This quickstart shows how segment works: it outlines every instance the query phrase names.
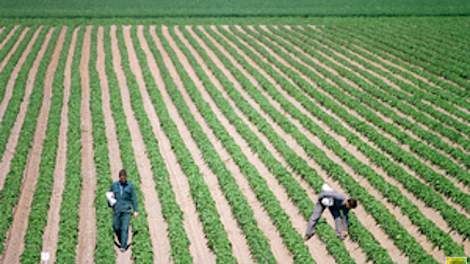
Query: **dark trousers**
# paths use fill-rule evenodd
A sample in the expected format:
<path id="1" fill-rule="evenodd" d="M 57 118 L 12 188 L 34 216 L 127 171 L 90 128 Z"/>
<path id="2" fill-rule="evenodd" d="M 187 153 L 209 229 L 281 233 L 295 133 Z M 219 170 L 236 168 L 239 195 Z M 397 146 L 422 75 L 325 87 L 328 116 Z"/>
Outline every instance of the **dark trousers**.
<path id="1" fill-rule="evenodd" d="M 128 232 L 131 216 L 130 212 L 115 212 L 113 216 L 113 229 L 121 245 L 121 248 L 127 248 L 128 236 Z"/>

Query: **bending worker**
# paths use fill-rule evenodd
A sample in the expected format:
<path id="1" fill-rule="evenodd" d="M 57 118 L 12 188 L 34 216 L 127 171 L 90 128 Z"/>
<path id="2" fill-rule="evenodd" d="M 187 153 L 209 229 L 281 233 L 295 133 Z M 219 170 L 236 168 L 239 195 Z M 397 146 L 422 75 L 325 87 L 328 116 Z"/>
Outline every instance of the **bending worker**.
<path id="1" fill-rule="evenodd" d="M 122 252 L 126 251 L 128 247 L 128 233 L 132 210 L 133 208 L 134 217 L 138 217 L 138 213 L 137 198 L 136 191 L 134 186 L 131 182 L 127 181 L 127 172 L 123 169 L 119 171 L 119 180 L 114 182 L 113 183 L 107 195 L 109 204 L 113 209 L 113 229 L 118 239 L 120 246 L 121 253 Z"/>
<path id="2" fill-rule="evenodd" d="M 347 199 L 345 195 L 334 191 L 328 185 L 324 184 L 308 224 L 304 239 L 307 241 L 314 235 L 315 231 L 315 227 L 323 212 L 328 207 L 335 221 L 335 227 L 337 235 L 340 240 L 344 240 L 348 234 L 348 216 L 349 210 L 357 207 L 357 200 L 351 198 Z"/>

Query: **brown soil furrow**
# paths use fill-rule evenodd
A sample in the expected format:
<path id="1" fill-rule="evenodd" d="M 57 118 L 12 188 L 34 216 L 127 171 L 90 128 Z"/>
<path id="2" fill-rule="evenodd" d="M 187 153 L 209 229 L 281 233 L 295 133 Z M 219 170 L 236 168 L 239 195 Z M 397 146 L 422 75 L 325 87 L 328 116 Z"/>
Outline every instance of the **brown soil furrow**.
<path id="1" fill-rule="evenodd" d="M 4 254 L 2 259 L 3 263 L 15 263 L 19 262 L 21 254 L 24 248 L 24 237 L 26 233 L 28 225 L 29 215 L 39 173 L 43 144 L 45 138 L 52 95 L 52 84 L 63 44 L 65 39 L 66 28 L 63 27 L 55 47 L 52 58 L 47 69 L 44 85 L 44 93 L 43 100 L 39 115 L 32 145 L 23 175 L 23 180 L 21 192 L 18 203 L 14 211 L 14 215 L 12 225 L 7 237 Z M 38 57 L 38 61 L 42 60 L 43 56 L 46 51 L 54 29 L 51 29 L 48 34 L 43 46 L 40 51 Z M 38 67 L 39 63 L 33 66 Z"/>
<path id="2" fill-rule="evenodd" d="M 28 81 L 26 84 L 24 97 L 14 125 L 10 133 L 7 144 L 0 163 L 0 189 L 2 191 L 5 180 L 5 178 L 10 169 L 10 164 L 15 152 L 16 146 L 24 120 L 29 101 L 37 71 L 31 69 L 28 76 Z M 41 30 L 41 27 L 35 33 L 31 41 L 26 49 L 23 53 L 18 63 L 13 71 L 7 84 L 5 95 L 0 106 L 0 124 L 6 109 L 9 101 L 12 95 L 13 89 L 17 76 L 29 53 Z M 34 63 L 38 64 L 37 59 Z"/>
<path id="3" fill-rule="evenodd" d="M 9 61 L 11 57 L 17 49 L 17 48 L 20 44 L 24 38 L 26 33 L 30 30 L 29 28 L 25 28 L 20 35 L 11 49 L 4 58 L 3 60 L 0 64 L 0 73 L 1 73 L 6 65 Z M 14 32 L 18 29 L 18 26 L 15 26 L 9 33 L 4 40 L 0 45 L 0 50 L 2 49 L 9 39 L 13 36 Z"/>
<path id="4" fill-rule="evenodd" d="M 118 46 L 116 32 L 116 26 L 111 26 L 111 42 L 113 54 L 113 64 L 117 77 L 121 94 L 121 98 L 127 122 L 131 136 L 134 155 L 136 159 L 137 167 L 141 182 L 141 189 L 143 194 L 144 206 L 147 214 L 147 218 L 149 225 L 150 235 L 154 256 L 154 263 L 166 263 L 170 262 L 169 243 L 165 241 L 166 236 L 164 231 L 158 231 L 167 229 L 166 223 L 162 220 L 161 207 L 155 187 L 155 183 L 153 180 L 151 162 L 146 154 L 146 147 L 143 140 L 138 123 L 134 115 L 130 100 L 130 95 L 128 89 L 126 76 L 121 65 L 121 56 Z M 159 222 L 162 226 L 157 226 Z"/>
<path id="5" fill-rule="evenodd" d="M 283 263 L 293 263 L 293 259 L 288 250 L 282 243 L 282 239 L 276 228 L 271 221 L 269 216 L 264 209 L 261 203 L 259 202 L 245 177 L 242 177 L 243 174 L 240 169 L 233 160 L 220 142 L 216 141 L 214 144 L 224 160 L 228 170 L 234 175 L 241 175 L 234 178 L 253 210 L 254 215 L 259 227 L 263 232 L 270 243 L 271 251 L 278 262 Z M 210 96 L 205 89 L 200 89 L 202 95 L 206 102 L 210 104 L 213 111 L 218 118 L 231 135 L 237 136 L 236 130 L 226 119 L 221 112 L 215 105 Z M 221 84 L 208 68 L 207 66 L 195 50 L 177 28 L 176 33 L 204 69 L 214 84 L 219 89 L 223 89 Z M 217 58 L 214 55 L 190 29 L 189 32 L 196 40 L 208 53 L 215 62 L 221 65 Z M 211 135 L 210 139 L 215 139 Z"/>
<path id="6" fill-rule="evenodd" d="M 334 54 L 342 59 L 374 76 L 374 77 L 379 78 L 385 82 L 388 86 L 394 90 L 401 91 L 405 93 L 409 96 L 414 96 L 408 92 L 403 90 L 396 84 L 384 76 L 380 75 L 374 71 L 366 68 L 366 67 L 359 63 L 350 59 L 343 54 L 315 40 L 316 43 L 321 46 L 330 50 Z M 340 67 L 349 71 L 358 77 L 364 80 L 369 82 L 369 80 L 361 74 L 358 73 L 351 70 L 335 59 L 327 55 L 322 52 L 318 51 L 321 54 L 327 58 L 336 65 Z M 439 111 L 444 114 L 451 116 L 455 118 L 460 122 L 462 122 L 462 119 L 454 116 L 438 106 L 433 106 L 433 108 Z M 421 110 L 416 109 L 414 105 L 404 102 L 409 106 L 419 112 Z M 425 114 L 432 119 L 433 117 L 423 111 L 423 114 Z M 453 127 L 447 126 L 448 128 L 453 129 Z M 461 132 L 455 131 L 459 134 Z M 465 137 L 467 135 L 461 134 Z M 405 116 L 409 116 L 406 113 Z M 400 110 L 395 108 L 394 108 L 396 110 Z"/>
<path id="7" fill-rule="evenodd" d="M 399 143 L 397 139 L 396 139 L 390 135 L 384 133 L 382 134 L 405 150 L 411 154 L 419 160 L 426 165 L 431 168 L 442 176 L 447 178 L 455 185 L 465 192 L 469 191 L 465 185 L 460 183 L 456 179 L 452 177 L 447 175 L 445 171 L 439 167 L 433 164 L 429 161 L 425 160 L 410 150 L 409 146 Z M 392 120 L 386 117 L 365 105 L 364 106 L 374 112 L 379 117 L 388 123 L 393 124 Z M 337 65 L 349 71 L 349 69 L 339 64 L 336 60 L 325 54 L 319 51 L 318 52 Z M 362 89 L 358 85 L 343 77 L 340 78 L 345 81 L 352 87 L 359 90 Z M 328 67 L 329 66 L 323 66 L 331 72 L 337 75 L 339 74 L 335 70 Z M 400 113 L 400 117 L 407 118 L 411 122 L 415 122 L 414 120 L 410 120 L 407 116 L 405 116 Z M 394 125 L 398 128 L 403 132 L 404 130 L 400 125 Z M 315 60 L 317 58 L 314 58 L 310 55 L 303 53 L 307 56 Z M 354 64 L 358 64 L 346 58 L 343 58 Z M 384 131 L 375 125 L 372 125 L 378 130 Z M 397 114 L 399 113 L 393 107 L 392 111 Z M 304 65 L 311 70 L 311 67 L 302 63 Z M 365 80 L 362 76 L 361 78 L 357 73 L 353 73 L 359 76 L 360 78 Z M 339 53 L 338 56 L 345 57 Z M 421 143 L 428 145 L 425 141 Z M 409 132 L 408 135 L 412 136 Z M 327 48 L 329 47 L 322 45 Z M 331 52 L 338 53 L 333 51 Z M 420 141 L 422 140 L 416 139 Z M 445 155 L 446 157 L 449 155 Z"/>
<path id="8" fill-rule="evenodd" d="M 191 244 L 189 249 L 195 262 L 204 262 L 215 263 L 215 256 L 211 250 L 207 247 L 208 242 L 205 236 L 202 224 L 198 216 L 198 212 L 192 197 L 187 177 L 180 166 L 176 156 L 172 149 L 171 144 L 167 136 L 161 128 L 161 124 L 146 88 L 140 72 L 138 80 L 139 88 L 143 98 L 145 110 L 151 123 L 154 135 L 158 138 L 160 151 L 164 159 L 170 176 L 170 180 L 175 192 L 176 200 L 183 212 L 184 216 L 184 226 Z M 156 83 L 162 85 L 162 87 L 154 87 L 161 90 L 165 89 L 163 79 L 153 56 L 149 53 L 149 44 L 145 41 L 141 41 L 142 47 L 144 47 L 147 55 L 149 68 Z M 139 29 L 139 38 L 143 40 L 142 29 Z M 155 35 L 154 37 L 154 43 L 150 43 L 150 45 L 155 45 Z M 154 36 L 154 30 L 150 33 Z"/>
<path id="9" fill-rule="evenodd" d="M 354 47 L 374 57 L 386 65 L 394 67 L 406 73 L 411 75 L 415 78 L 425 83 L 433 88 L 437 90 L 442 89 L 440 86 L 432 82 L 424 77 L 417 74 L 408 70 L 408 69 L 403 68 L 403 66 L 398 65 L 384 58 L 377 54 L 370 51 L 365 48 L 353 44 Z M 470 114 L 470 111 L 465 108 L 458 105 L 454 105 L 455 107 L 464 112 L 467 114 Z M 424 92 L 430 92 L 425 89 L 420 89 Z"/>
<path id="10" fill-rule="evenodd" d="M 357 132 L 347 124 L 343 122 L 343 127 L 344 125 L 348 130 L 354 134 L 359 137 L 371 147 L 388 157 L 392 160 L 394 160 L 389 154 L 385 153 L 377 147 L 376 147 L 375 143 L 371 142 L 361 134 Z M 408 173 L 414 176 L 418 180 L 424 184 L 430 185 L 427 183 L 405 164 L 396 163 L 401 167 Z M 336 86 L 332 81 L 311 67 L 293 57 L 295 59 L 300 63 L 307 67 L 318 75 L 324 78 L 328 82 L 332 85 Z M 463 213 L 467 215 L 464 209 L 460 205 L 453 203 L 449 198 L 442 196 L 449 204 L 455 208 L 460 211 L 464 211 Z M 358 119 L 371 125 L 371 123 L 366 120 L 361 116 L 354 111 L 350 109 L 349 113 Z M 323 90 L 317 89 L 318 92 L 332 100 L 336 100 Z M 325 109 L 321 107 L 323 110 L 331 116 L 335 116 L 337 120 L 341 120 L 341 118 L 336 117 L 336 115 L 329 110 Z M 315 62 L 324 67 L 323 63 L 319 61 L 315 58 L 311 57 Z M 295 46 L 291 46 L 300 52 L 305 53 L 301 49 Z M 311 85 L 317 86 L 309 79 L 304 78 L 308 82 L 313 84 Z M 383 134 L 386 138 L 393 140 L 391 136 Z M 295 71 L 300 74 L 297 69 L 292 69 Z M 307 97 L 311 98 L 311 95 L 306 94 Z"/>
<path id="11" fill-rule="evenodd" d="M 77 263 L 92 263 L 94 258 L 94 251 L 96 243 L 96 211 L 94 205 L 96 185 L 96 171 L 94 163 L 94 158 L 92 126 L 90 106 L 89 60 L 90 54 L 91 34 L 92 26 L 87 26 L 84 36 L 83 43 L 82 54 L 80 64 L 80 73 L 82 93 L 80 114 L 81 118 L 81 133 L 82 155 L 81 169 L 82 187 L 80 198 L 79 225 L 78 240 L 76 260 Z"/>
<path id="12" fill-rule="evenodd" d="M 12 72 L 7 84 L 5 88 L 5 93 L 0 104 L 0 122 L 2 122 L 6 110 L 10 99 L 12 95 L 15 82 L 18 75 L 31 50 L 39 34 L 43 27 L 39 27 L 34 34 L 30 42 L 26 48 L 23 52 L 14 69 Z M 29 29 L 25 29 L 22 34 L 23 37 Z M 17 45 L 18 43 L 22 41 L 18 41 Z"/>
<path id="13" fill-rule="evenodd" d="M 293 139 L 288 135 L 283 132 L 280 127 L 271 120 L 256 104 L 256 103 L 251 100 L 247 94 L 242 91 L 241 92 L 243 96 L 244 96 L 245 100 L 250 101 L 250 103 L 259 113 L 263 115 L 274 128 L 275 130 L 279 131 L 284 134 L 283 135 L 284 137 L 288 137 L 288 141 L 292 141 Z M 275 82 L 252 61 L 247 56 L 243 54 L 242 56 L 252 65 L 257 68 L 258 72 L 262 73 L 263 75 L 269 79 L 271 83 L 272 83 L 276 86 L 278 86 Z M 386 245 L 382 245 L 388 250 L 394 252 L 392 251 L 396 248 L 393 248 L 393 243 L 390 241 L 384 240 L 386 241 L 381 241 Z M 257 85 L 257 81 L 252 78 L 253 77 L 248 76 L 248 77 L 253 84 Z M 365 261 L 365 255 L 361 255 L 363 256 L 356 256 L 358 257 L 362 257 L 362 259 L 357 261 L 360 261 L 358 262 Z M 299 147 L 298 145 L 294 145 L 290 147 L 293 147 L 294 149 Z M 324 177 L 327 177 L 326 173 L 323 173 Z M 352 243 L 351 245 L 346 245 L 349 247 L 353 247 Z M 278 87 L 278 89 L 282 89 L 283 88 Z M 247 75 L 246 71 L 244 75 Z M 357 247 L 359 246 L 355 245 L 353 246 Z M 349 240 L 346 244 L 350 242 Z M 304 156 L 304 160 L 306 156 Z M 389 242 L 388 244 L 385 242 Z"/>
<path id="14" fill-rule="evenodd" d="M 20 25 L 15 25 L 8 33 L 5 37 L 0 44 L 0 49 L 4 49 L 3 48 L 6 44 L 10 38 L 11 38 L 18 28 L 20 28 Z M 2 31 L 6 29 L 4 28 L 2 28 Z"/>
<path id="15" fill-rule="evenodd" d="M 96 69 L 99 73 L 100 87 L 102 90 L 102 108 L 104 119 L 108 150 L 108 156 L 110 164 L 111 175 L 109 175 L 113 180 L 118 174 L 119 170 L 123 168 L 121 157 L 121 153 L 117 136 L 115 123 L 112 116 L 112 112 L 110 104 L 110 100 L 108 80 L 105 69 L 105 55 L 103 39 L 104 37 L 104 27 L 98 27 L 97 54 Z M 122 254 L 116 246 L 115 250 L 116 254 L 116 263 L 122 264 L 127 263 L 133 263 L 132 254 L 132 247 Z M 129 241 L 132 241 L 132 227 L 129 227 Z"/>
<path id="16" fill-rule="evenodd" d="M 308 137 L 310 141 L 321 148 L 326 153 L 328 157 L 341 167 L 367 190 L 375 198 L 379 201 L 386 201 L 382 194 L 373 188 L 370 184 L 357 174 L 346 164 L 329 149 L 327 149 L 319 139 L 304 128 L 297 119 L 291 118 L 293 123 L 304 135 Z M 403 215 L 400 210 L 393 205 L 383 202 L 383 204 L 395 217 L 408 231 L 411 234 L 420 242 L 424 249 L 433 254 L 436 259 L 440 259 L 445 257 L 445 255 L 437 250 L 433 250 L 433 245 L 428 241 L 426 237 L 419 233 L 418 228 L 414 226 L 409 219 L 409 218 Z M 282 112 L 285 116 L 290 117 L 290 115 L 284 112 L 279 104 L 270 98 L 266 92 L 262 91 L 264 95 L 278 111 Z M 276 57 L 276 59 L 280 59 L 269 49 L 270 54 Z M 377 241 L 382 241 L 383 238 L 377 237 Z M 295 99 L 289 98 L 285 98 L 292 102 Z M 277 86 L 278 90 L 282 89 L 281 87 Z M 348 145 L 347 150 L 351 152 Z M 285 64 L 285 61 L 281 62 Z M 275 81 L 271 80 L 269 81 L 273 82 Z"/>
<path id="17" fill-rule="evenodd" d="M 49 262 L 53 263 L 55 262 L 60 216 L 60 210 L 65 179 L 64 178 L 67 160 L 67 141 L 69 100 L 71 83 L 71 68 L 76 42 L 77 35 L 79 28 L 76 28 L 73 33 L 70 46 L 67 57 L 64 73 L 64 81 L 63 85 L 64 89 L 64 94 L 63 105 L 61 115 L 58 147 L 54 173 L 54 181 L 51 199 L 49 205 L 48 218 L 43 237 L 43 244 L 42 251 L 49 252 L 50 256 Z"/>
<path id="18" fill-rule="evenodd" d="M 5 183 L 5 178 L 10 170 L 10 164 L 13 157 L 24 120 L 26 115 L 26 111 L 28 107 L 29 103 L 29 98 L 31 95 L 33 88 L 34 82 L 36 78 L 37 69 L 40 62 L 41 56 L 38 55 L 35 61 L 28 74 L 28 80 L 25 85 L 25 92 L 17 116 L 15 123 L 12 128 L 8 140 L 2 159 L 0 163 L 0 190 L 2 190 Z M 31 51 L 32 45 L 35 41 L 39 34 L 40 29 L 39 28 L 33 37 L 30 44 L 24 53 L 24 59 L 26 59 L 26 55 Z M 1 109 L 4 104 L 5 106 L 5 110 L 9 99 L 7 101 L 5 96 L 0 107 Z M 19 62 L 14 71 L 17 75 L 21 67 Z M 11 90 L 13 89 L 13 85 L 17 77 L 15 77 L 11 86 Z M 7 85 L 7 90 L 8 90 L 10 85 Z M 42 48 L 46 46 L 44 43 Z M 16 74 L 13 72 L 12 76 Z"/>
<path id="19" fill-rule="evenodd" d="M 239 263 L 249 263 L 253 262 L 250 256 L 250 251 L 246 240 L 239 226 L 230 209 L 231 208 L 220 187 L 216 176 L 209 167 L 204 160 L 201 151 L 193 139 L 183 120 L 179 115 L 174 104 L 172 102 L 168 92 L 162 89 L 162 94 L 170 113 L 174 118 L 185 143 L 192 153 L 193 158 L 200 169 L 215 201 L 216 207 L 229 239 L 232 245 L 234 255 Z M 171 76 L 180 92 L 184 89 L 184 85 L 181 80 L 173 63 L 157 38 L 157 45 Z M 206 129 L 208 128 L 203 119 L 192 102 L 187 101 L 191 99 L 183 92 L 183 97 L 198 123 Z M 176 46 L 168 32 L 168 28 L 164 26 L 163 33 L 166 38 L 179 58 L 182 59 L 183 54 Z M 192 79 L 197 77 L 194 71 L 187 71 Z M 185 70 L 190 64 L 186 61 L 180 61 L 186 65 Z"/>

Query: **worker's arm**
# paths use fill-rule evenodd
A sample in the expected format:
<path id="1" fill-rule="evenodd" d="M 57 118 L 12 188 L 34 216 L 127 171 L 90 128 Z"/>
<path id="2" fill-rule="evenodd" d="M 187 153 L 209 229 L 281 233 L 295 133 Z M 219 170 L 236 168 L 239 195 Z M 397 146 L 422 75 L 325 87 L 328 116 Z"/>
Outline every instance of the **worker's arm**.
<path id="1" fill-rule="evenodd" d="M 345 208 L 342 209 L 343 213 L 342 222 L 344 229 L 345 232 L 348 232 L 349 220 L 349 215 L 348 217 L 349 212 L 349 209 Z"/>
<path id="2" fill-rule="evenodd" d="M 342 222 L 340 213 L 339 208 L 332 206 L 334 207 L 329 207 L 329 209 L 334 219 L 335 225 L 335 230 L 337 235 L 340 240 L 343 240 L 344 238 L 342 231 L 342 227 L 343 223 Z"/>
<path id="3" fill-rule="evenodd" d="M 138 212 L 138 208 L 137 197 L 136 191 L 134 185 L 132 185 L 132 204 L 134 211 L 134 212 Z"/>

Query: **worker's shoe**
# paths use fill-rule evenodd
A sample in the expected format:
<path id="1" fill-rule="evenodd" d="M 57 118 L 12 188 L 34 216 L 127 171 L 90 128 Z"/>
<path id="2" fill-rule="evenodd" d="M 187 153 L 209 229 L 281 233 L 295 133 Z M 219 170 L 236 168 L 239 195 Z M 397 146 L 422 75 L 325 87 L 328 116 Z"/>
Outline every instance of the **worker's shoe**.
<path id="1" fill-rule="evenodd" d="M 314 234 L 314 233 L 310 234 L 305 234 L 304 239 L 304 241 L 308 241 Z"/>

